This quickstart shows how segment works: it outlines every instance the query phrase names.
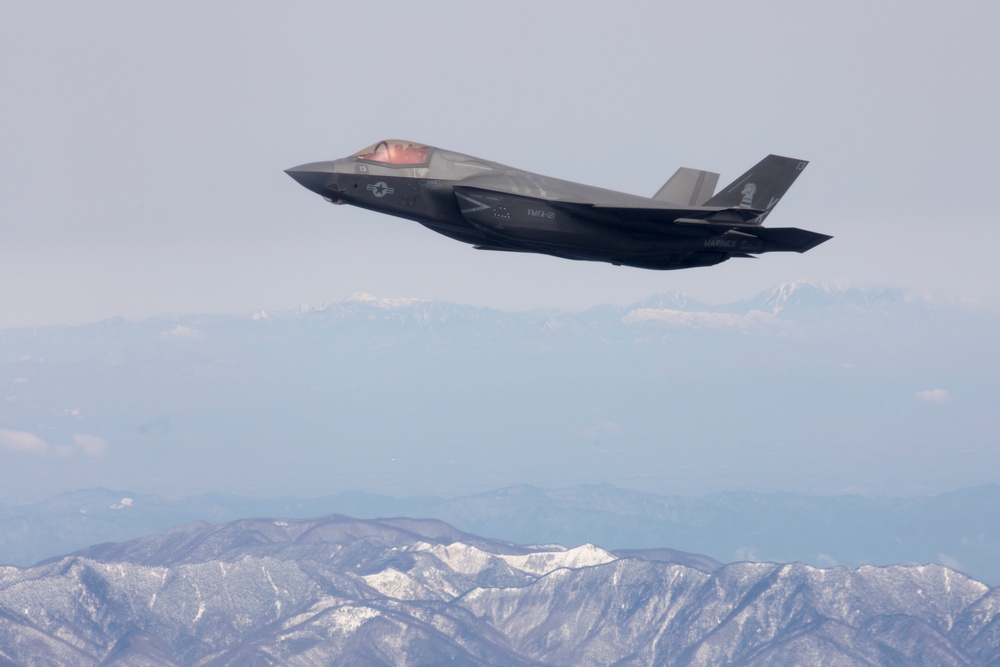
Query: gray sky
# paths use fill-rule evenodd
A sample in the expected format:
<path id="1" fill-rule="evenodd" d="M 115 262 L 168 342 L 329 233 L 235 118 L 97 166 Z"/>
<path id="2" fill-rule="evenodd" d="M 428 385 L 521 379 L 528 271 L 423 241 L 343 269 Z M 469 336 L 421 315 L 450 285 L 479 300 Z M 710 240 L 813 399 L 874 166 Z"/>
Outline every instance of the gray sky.
<path id="1" fill-rule="evenodd" d="M 0 327 L 86 322 L 117 315 L 138 318 L 164 313 L 288 310 L 304 302 L 334 302 L 354 292 L 444 299 L 511 309 L 544 306 L 577 309 L 600 303 L 626 304 L 656 292 L 680 290 L 707 301 L 728 301 L 794 279 L 897 285 L 999 305 L 1000 277 L 993 255 L 1000 242 L 993 204 L 1000 171 L 1000 87 L 995 84 L 1000 6 L 992 2 L 872 2 L 805 3 L 791 0 L 743 4 L 724 2 L 670 3 L 525 2 L 481 3 L 44 2 L 6 3 L 0 11 L 0 82 L 4 96 L 1 141 Z M 804 255 L 778 254 L 703 269 L 663 273 L 542 257 L 479 252 L 408 222 L 323 202 L 281 173 L 290 165 L 343 156 L 386 136 L 413 139 L 548 174 L 640 194 L 652 194 L 679 165 L 720 171 L 726 183 L 770 151 L 812 161 L 769 222 L 832 234 L 837 238 Z"/>

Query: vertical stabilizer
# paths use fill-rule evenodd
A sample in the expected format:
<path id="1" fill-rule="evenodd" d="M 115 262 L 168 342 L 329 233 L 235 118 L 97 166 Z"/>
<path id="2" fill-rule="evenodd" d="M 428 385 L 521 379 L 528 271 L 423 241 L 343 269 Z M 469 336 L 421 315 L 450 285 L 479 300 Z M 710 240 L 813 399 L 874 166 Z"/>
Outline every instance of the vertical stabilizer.
<path id="1" fill-rule="evenodd" d="M 774 155 L 769 155 L 735 181 L 724 188 L 717 194 L 706 202 L 705 206 L 733 208 L 748 208 L 766 211 L 757 220 L 762 221 L 777 203 L 808 164 L 808 161 Z"/>
<path id="2" fill-rule="evenodd" d="M 719 174 L 710 172 L 681 167 L 675 173 L 652 198 L 662 201 L 687 206 L 700 206 L 712 196 L 719 179 Z"/>

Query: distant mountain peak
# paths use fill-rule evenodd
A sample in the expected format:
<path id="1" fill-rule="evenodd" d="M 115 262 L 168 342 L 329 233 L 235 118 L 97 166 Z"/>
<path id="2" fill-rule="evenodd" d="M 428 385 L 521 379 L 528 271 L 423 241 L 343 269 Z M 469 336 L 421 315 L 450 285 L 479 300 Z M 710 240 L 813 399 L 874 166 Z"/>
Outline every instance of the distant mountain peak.
<path id="1" fill-rule="evenodd" d="M 928 298 L 917 297 L 901 289 L 888 287 L 868 287 L 845 284 L 819 284 L 801 280 L 778 285 L 762 292 L 748 300 L 734 304 L 744 309 L 755 309 L 776 315 L 796 311 L 807 311 L 836 307 L 875 312 L 883 311 L 888 307 L 915 305 L 928 305 Z"/>
<path id="2" fill-rule="evenodd" d="M 842 291 L 842 289 L 801 280 L 777 285 L 763 292 L 755 300 L 761 305 L 766 307 L 761 309 L 776 314 L 791 303 L 818 296 L 825 297 L 836 291 Z"/>

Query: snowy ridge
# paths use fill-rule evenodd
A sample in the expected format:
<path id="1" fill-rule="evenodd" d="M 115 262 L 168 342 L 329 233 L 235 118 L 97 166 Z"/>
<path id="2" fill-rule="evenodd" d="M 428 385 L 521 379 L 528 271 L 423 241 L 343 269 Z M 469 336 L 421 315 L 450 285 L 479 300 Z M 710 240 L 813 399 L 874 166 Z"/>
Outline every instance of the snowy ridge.
<path id="1" fill-rule="evenodd" d="M 576 569 L 608 563 L 618 559 L 605 550 L 590 544 L 586 544 L 576 548 L 539 552 L 518 556 L 504 555 L 500 557 L 514 568 L 530 574 L 539 575 L 548 574 L 558 569 Z"/>
<path id="2" fill-rule="evenodd" d="M 441 562 L 455 572 L 470 575 L 477 575 L 493 565 L 497 559 L 496 555 L 466 544 L 456 542 L 449 545 L 435 545 L 424 543 L 419 543 L 415 546 L 415 550 L 425 550 L 436 557 Z"/>
<path id="3" fill-rule="evenodd" d="M 1000 661 L 1000 592 L 943 566 L 902 566 L 822 569 L 799 564 L 736 563 L 708 572 L 667 561 L 616 557 L 595 545 L 524 547 L 461 534 L 441 522 L 406 519 L 362 521 L 336 516 L 318 520 L 244 521 L 222 525 L 189 527 L 119 545 L 103 545 L 32 568 L 0 568 L 0 657 L 14 664 L 147 664 L 168 665 L 319 664 L 652 665 L 773 665 L 832 664 L 983 665 Z"/>
<path id="4" fill-rule="evenodd" d="M 562 568 L 581 568 L 610 562 L 617 559 L 613 554 L 591 544 L 585 544 L 572 549 L 567 549 L 558 545 L 548 545 L 541 547 L 535 547 L 536 551 L 525 555 L 492 554 L 470 545 L 455 542 L 449 545 L 440 545 L 420 544 L 416 549 L 432 554 L 442 563 L 456 572 L 471 575 L 479 574 L 500 561 L 521 572 L 532 575 L 541 576 Z"/>
<path id="5" fill-rule="evenodd" d="M 779 313 L 787 304 L 795 299 L 801 299 L 807 294 L 826 296 L 836 291 L 843 291 L 836 288 L 819 285 L 805 281 L 795 281 L 791 283 L 778 285 L 764 292 L 755 298 L 763 304 L 769 307 L 769 311 L 775 314 Z"/>

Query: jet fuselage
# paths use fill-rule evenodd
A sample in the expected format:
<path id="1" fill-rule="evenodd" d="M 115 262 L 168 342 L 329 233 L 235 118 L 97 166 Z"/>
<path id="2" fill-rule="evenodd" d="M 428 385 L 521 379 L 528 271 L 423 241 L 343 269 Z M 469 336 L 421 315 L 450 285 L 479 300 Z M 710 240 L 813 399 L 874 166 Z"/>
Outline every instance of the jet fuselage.
<path id="1" fill-rule="evenodd" d="M 768 207 L 717 205 L 696 206 L 637 196 L 540 175 L 462 154 L 423 145 L 396 141 L 381 142 L 352 156 L 338 160 L 305 164 L 286 171 L 299 183 L 332 202 L 351 205 L 412 220 L 446 236 L 483 249 L 542 253 L 570 259 L 601 261 L 653 269 L 675 269 L 716 264 L 732 257 L 777 250 L 806 250 L 830 237 L 796 229 L 793 234 L 772 234 L 762 239 L 760 223 L 777 201 L 775 197 Z M 789 186 L 806 163 L 772 156 L 801 166 L 792 174 L 784 174 Z M 774 173 L 760 173 L 761 183 L 776 179 Z"/>

